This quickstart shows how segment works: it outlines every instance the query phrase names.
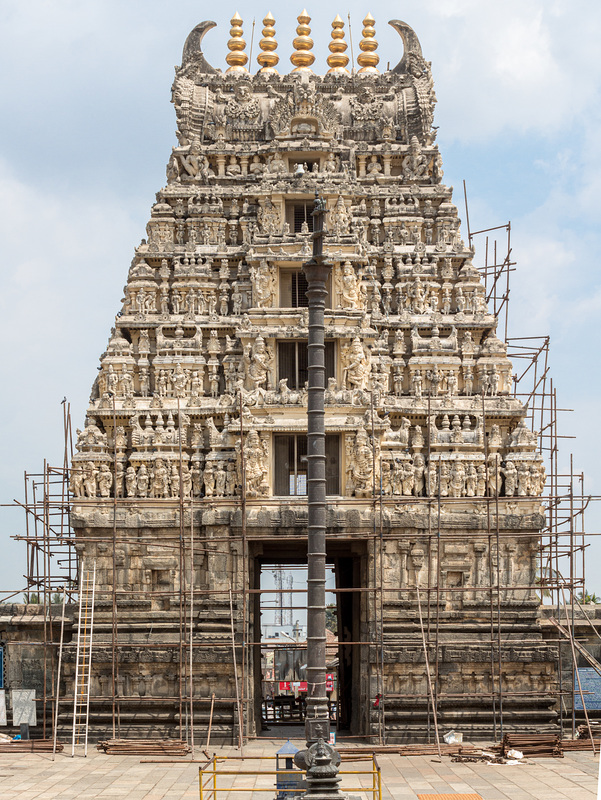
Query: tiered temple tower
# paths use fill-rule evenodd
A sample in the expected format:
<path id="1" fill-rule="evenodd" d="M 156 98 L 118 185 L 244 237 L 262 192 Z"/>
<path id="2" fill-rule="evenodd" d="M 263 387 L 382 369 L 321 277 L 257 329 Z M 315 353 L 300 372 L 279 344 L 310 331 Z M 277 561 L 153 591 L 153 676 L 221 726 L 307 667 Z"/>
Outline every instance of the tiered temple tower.
<path id="1" fill-rule="evenodd" d="M 341 18 L 334 20 L 327 75 L 315 75 L 308 15 L 299 17 L 290 74 L 278 75 L 274 19 L 266 16 L 257 75 L 249 74 L 240 17 L 233 17 L 226 73 L 211 68 L 201 52 L 202 37 L 215 23 L 200 23 L 188 37 L 173 86 L 178 141 L 167 164 L 167 185 L 157 193 L 146 232 L 129 268 L 123 301 L 100 364 L 71 471 L 72 521 L 82 558 L 96 559 L 98 571 L 97 641 L 92 710 L 98 724 L 108 723 L 114 678 L 123 730 L 176 728 L 190 690 L 186 630 L 193 627 L 193 693 L 197 725 L 206 725 L 211 693 L 218 697 L 213 734 L 230 737 L 238 721 L 231 643 L 230 600 L 237 644 L 261 640 L 256 589 L 261 562 L 299 561 L 306 553 L 307 303 L 303 264 L 311 255 L 312 208 L 316 193 L 327 203 L 325 252 L 332 268 L 326 312 L 328 549 L 339 590 L 338 609 L 340 640 L 340 717 L 353 733 L 397 739 L 424 737 L 435 700 L 439 720 L 472 734 L 490 735 L 502 703 L 505 723 L 543 730 L 553 722 L 554 656 L 539 638 L 534 572 L 543 518 L 539 498 L 546 479 L 535 435 L 524 425 L 525 407 L 512 394 L 512 370 L 471 251 L 463 240 L 451 189 L 445 185 L 433 121 L 435 98 L 430 67 L 410 26 L 393 21 L 405 47 L 396 67 L 379 73 L 374 19 L 365 17 L 358 74 L 350 74 Z M 244 727 L 251 733 L 260 727 L 260 646 L 237 647 Z M 429 645 L 424 649 L 420 621 L 427 627 Z"/>

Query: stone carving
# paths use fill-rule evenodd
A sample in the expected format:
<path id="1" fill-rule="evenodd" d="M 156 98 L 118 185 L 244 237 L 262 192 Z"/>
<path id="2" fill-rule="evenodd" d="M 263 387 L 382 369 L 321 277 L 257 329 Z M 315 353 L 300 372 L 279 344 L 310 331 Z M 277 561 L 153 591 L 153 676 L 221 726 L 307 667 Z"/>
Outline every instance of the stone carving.
<path id="1" fill-rule="evenodd" d="M 158 458 L 155 462 L 150 477 L 150 496 L 154 498 L 164 498 L 169 496 L 169 474 L 166 466 L 162 459 Z M 138 475 L 138 488 L 140 488 L 140 480 Z"/>
<path id="2" fill-rule="evenodd" d="M 235 120 L 251 120 L 256 121 L 260 114 L 260 109 L 258 101 L 252 98 L 252 91 L 251 86 L 243 82 L 238 82 L 234 87 L 234 97 L 229 99 L 225 107 L 225 113 L 228 118 Z"/>
<path id="3" fill-rule="evenodd" d="M 107 463 L 102 463 L 97 475 L 97 480 L 100 497 L 106 498 L 110 496 L 113 483 L 113 475 Z"/>
<path id="4" fill-rule="evenodd" d="M 325 162 L 323 164 L 323 171 L 330 174 L 338 172 L 340 169 L 339 160 L 331 151 L 326 158 Z"/>
<path id="5" fill-rule="evenodd" d="M 367 497 L 373 495 L 373 460 L 374 452 L 367 433 L 364 429 L 360 429 L 356 434 L 348 456 L 348 465 L 347 469 L 348 475 L 347 489 L 349 493 L 357 497 Z"/>
<path id="6" fill-rule="evenodd" d="M 269 197 L 266 197 L 260 209 L 257 217 L 260 231 L 267 235 L 276 235 L 281 233 L 282 226 L 281 221 L 280 212 L 273 203 Z"/>
<path id="7" fill-rule="evenodd" d="M 214 176 L 214 172 L 210 167 L 208 159 L 201 151 L 199 142 L 193 142 L 189 147 L 187 153 L 179 153 L 178 163 L 174 161 L 172 169 L 176 170 L 176 174 L 179 179 L 196 179 L 202 182 L 206 182 L 209 178 Z"/>
<path id="8" fill-rule="evenodd" d="M 373 537 L 374 506 L 382 528 L 384 666 L 375 669 L 370 647 L 355 650 L 353 670 L 366 678 L 356 691 L 363 708 L 382 668 L 384 692 L 428 694 L 420 650 L 400 650 L 388 631 L 407 632 L 418 615 L 415 587 L 431 590 L 420 599 L 431 612 L 435 575 L 441 579 L 440 608 L 458 629 L 469 619 L 460 653 L 445 639 L 437 690 L 477 692 L 485 685 L 481 623 L 497 565 L 510 588 L 499 593 L 503 620 L 515 613 L 532 642 L 511 642 L 512 654 L 531 666 L 548 657 L 535 646 L 533 576 L 545 471 L 520 398 L 511 396 L 511 365 L 485 304 L 485 286 L 461 237 L 457 210 L 445 185 L 432 122 L 434 96 L 431 74 L 414 33 L 404 23 L 392 21 L 404 42 L 403 58 L 395 69 L 355 77 L 339 73 L 322 79 L 301 70 L 281 79 L 272 73 L 214 72 L 199 51 L 206 26 L 194 31 L 172 89 L 179 131 L 167 168 L 168 185 L 157 193 L 147 230 L 129 269 L 122 307 L 103 354 L 69 476 L 73 526 L 84 557 L 98 558 L 99 591 L 110 597 L 113 571 L 105 534 L 112 525 L 112 498 L 117 499 L 117 586 L 135 626 L 159 611 L 163 622 L 121 667 L 122 701 L 128 715 L 139 712 L 126 698 L 155 684 L 166 698 L 178 695 L 176 662 L 159 662 L 154 646 L 179 620 L 170 596 L 194 576 L 200 609 L 193 622 L 194 642 L 231 635 L 226 597 L 229 581 L 237 593 L 247 579 L 240 542 L 242 494 L 248 539 L 265 547 L 265 559 L 275 557 L 280 534 L 292 559 L 306 528 L 306 498 L 290 495 L 291 449 L 301 447 L 306 428 L 305 350 L 308 319 L 301 268 L 312 252 L 307 207 L 316 189 L 328 200 L 324 254 L 333 269 L 326 302 L 326 413 L 329 527 L 334 535 L 358 540 L 348 558 L 366 559 L 360 583 L 373 590 L 379 550 L 361 537 Z M 219 646 L 194 653 L 200 696 L 234 697 L 233 669 Z M 199 539 L 182 583 L 176 556 L 182 502 L 184 527 Z M 518 712 L 535 725 L 549 725 L 549 706 L 521 695 Z M 407 728 L 407 703 L 386 707 L 387 737 Z M 296 274 L 292 307 L 279 308 L 278 271 Z M 363 607 L 372 608 L 366 592 L 358 623 L 372 642 L 380 636 Z M 497 506 L 502 547 L 489 549 L 488 525 L 495 527 Z M 409 703 L 419 719 L 425 718 L 428 703 L 422 696 Z M 375 709 L 358 733 L 377 735 Z M 110 697 L 110 677 L 99 661 L 98 677 Z M 249 699 L 249 726 L 257 725 L 255 697 Z M 483 700 L 469 706 L 484 727 Z M 505 691 L 513 687 L 512 667 L 504 668 Z M 243 623 L 241 605 L 234 611 L 237 636 Z M 165 720 L 174 707 L 165 701 Z"/>
<path id="9" fill-rule="evenodd" d="M 316 91 L 315 86 L 310 83 L 306 84 L 296 83 L 292 91 L 285 96 L 275 102 L 270 112 L 270 124 L 276 138 L 281 135 L 292 134 L 317 134 L 328 137 L 333 135 L 337 129 L 340 119 L 332 102 Z"/>
<path id="10" fill-rule="evenodd" d="M 107 435 L 101 431 L 93 417 L 87 417 L 84 430 L 76 429 L 77 436 L 76 447 L 78 451 L 105 451 L 108 443 Z"/>
<path id="11" fill-rule="evenodd" d="M 265 392 L 268 387 L 269 381 L 271 355 L 267 347 L 263 338 L 259 336 L 252 345 L 248 344 L 245 346 L 243 358 L 243 367 L 246 378 L 245 383 L 245 388 L 256 392 L 260 392 L 263 397 Z"/>
<path id="12" fill-rule="evenodd" d="M 69 488 L 72 495 L 77 498 L 83 497 L 85 493 L 84 488 L 84 475 L 83 464 L 75 462 L 70 471 Z"/>
<path id="13" fill-rule="evenodd" d="M 332 233 L 336 239 L 349 234 L 352 218 L 352 217 L 342 196 L 339 196 L 335 208 L 330 214 L 330 221 L 329 221 Z M 326 162 L 327 164 L 332 162 Z"/>
<path id="14" fill-rule="evenodd" d="M 125 481 L 126 497 L 135 497 L 137 493 L 137 488 L 138 488 L 136 472 L 133 466 L 129 465 L 125 471 Z"/>
<path id="15" fill-rule="evenodd" d="M 261 160 L 259 155 L 255 154 L 252 158 L 252 161 L 249 165 L 248 170 L 251 175 L 260 176 L 265 172 L 266 168 L 265 164 Z"/>
<path id="16" fill-rule="evenodd" d="M 137 496 L 141 498 L 145 498 L 149 496 L 150 482 L 151 477 L 146 466 L 143 462 L 137 471 L 136 480 Z"/>
<path id="17" fill-rule="evenodd" d="M 364 296 L 362 290 L 361 283 L 355 272 L 353 265 L 347 261 L 342 267 L 342 272 L 339 278 L 339 300 L 341 308 L 347 308 L 361 311 L 364 307 Z"/>
<path id="18" fill-rule="evenodd" d="M 359 90 L 356 97 L 351 97 L 351 110 L 353 121 L 362 125 L 376 125 L 381 124 L 380 119 L 383 109 L 383 103 L 381 99 L 374 96 L 374 92 L 372 87 L 368 85 L 364 85 Z"/>
<path id="19" fill-rule="evenodd" d="M 251 430 L 247 436 L 245 444 L 244 452 L 246 464 L 245 472 L 246 482 L 246 492 L 249 497 L 255 497 L 266 496 L 269 492 L 269 485 L 267 481 L 268 467 L 267 468 L 268 452 L 266 444 L 262 442 L 256 430 Z"/>
<path id="20" fill-rule="evenodd" d="M 97 496 L 97 479 L 99 470 L 95 466 L 94 462 L 90 461 L 83 466 L 83 488 L 85 497 L 90 498 Z"/>
<path id="21" fill-rule="evenodd" d="M 416 136 L 412 136 L 410 144 L 409 153 L 403 161 L 402 172 L 404 178 L 409 181 L 413 181 L 421 179 L 427 176 L 428 172 L 428 159 L 423 155 L 421 146 Z"/>
<path id="22" fill-rule="evenodd" d="M 360 339 L 356 336 L 343 352 L 343 382 L 348 388 L 362 390 L 368 387 L 371 372 L 369 358 Z"/>
<path id="23" fill-rule="evenodd" d="M 277 152 L 268 157 L 267 171 L 272 174 L 280 174 L 288 172 L 288 168 L 280 152 Z"/>
<path id="24" fill-rule="evenodd" d="M 257 267 L 251 267 L 250 274 L 253 285 L 253 304 L 259 308 L 264 308 L 272 306 L 275 292 L 275 277 L 266 260 L 262 260 Z"/>

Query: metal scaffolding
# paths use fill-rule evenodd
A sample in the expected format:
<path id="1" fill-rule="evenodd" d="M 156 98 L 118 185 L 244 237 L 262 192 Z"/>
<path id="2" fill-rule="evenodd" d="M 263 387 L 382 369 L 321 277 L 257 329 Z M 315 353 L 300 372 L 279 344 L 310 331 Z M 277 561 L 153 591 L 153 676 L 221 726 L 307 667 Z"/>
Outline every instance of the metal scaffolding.
<path id="1" fill-rule="evenodd" d="M 63 465 L 55 468 L 45 461 L 41 473 L 26 473 L 24 497 L 25 533 L 14 536 L 25 543 L 27 563 L 24 587 L 3 595 L 4 602 L 23 593 L 28 601 L 39 603 L 43 617 L 44 664 L 42 714 L 45 738 L 47 726 L 64 726 L 73 696 L 58 697 L 54 664 L 63 640 L 56 617 L 63 591 L 71 604 L 77 602 L 80 561 L 69 517 L 73 506 L 100 506 L 113 517 L 110 537 L 85 539 L 108 545 L 112 554 L 112 592 L 98 592 L 97 599 L 111 604 L 111 696 L 90 696 L 91 717 L 96 707 L 110 701 L 113 737 L 120 735 L 122 705 L 136 703 L 141 706 L 171 703 L 177 710 L 179 734 L 194 746 L 201 726 L 211 732 L 215 707 L 231 714 L 233 737 L 241 749 L 251 735 L 249 710 L 254 691 L 251 681 L 255 653 L 266 646 L 257 623 L 250 623 L 257 595 L 275 597 L 280 621 L 291 619 L 292 610 L 307 610 L 292 599 L 301 591 L 277 582 L 273 589 L 250 585 L 251 538 L 246 525 L 248 510 L 266 503 L 241 494 L 238 498 L 183 498 L 181 438 L 179 467 L 180 485 L 179 498 L 151 499 L 121 497 L 114 489 L 112 498 L 73 498 L 69 492 L 69 467 L 73 453 L 69 405 L 63 402 L 64 452 Z M 426 586 L 384 587 L 384 519 L 389 508 L 415 503 L 415 497 L 387 497 L 376 484 L 374 468 L 373 530 L 360 536 L 372 558 L 371 573 L 365 585 L 327 589 L 335 598 L 352 591 L 373 624 L 374 635 L 368 640 L 338 640 L 338 648 L 376 647 L 378 730 L 360 736 L 385 743 L 387 703 L 417 699 L 427 701 L 427 735 L 439 744 L 439 708 L 441 701 L 474 697 L 475 687 L 466 686 L 460 694 L 441 691 L 439 652 L 447 624 L 441 614 L 446 598 L 479 592 L 486 596 L 488 607 L 488 639 L 491 690 L 479 696 L 490 703 L 496 739 L 503 736 L 506 704 L 525 694 L 509 686 L 504 670 L 503 601 L 515 587 L 501 582 L 500 554 L 505 532 L 500 529 L 499 496 L 469 498 L 482 506 L 487 530 L 478 535 L 490 567 L 490 586 L 446 586 L 441 579 L 440 560 L 431 558 L 441 539 L 441 511 L 464 498 L 420 497 L 419 501 L 427 506 L 428 528 L 422 537 L 428 553 Z M 514 395 L 524 403 L 547 469 L 546 492 L 540 497 L 547 520 L 540 538 L 536 584 L 519 588 L 537 592 L 555 611 L 553 642 L 556 650 L 558 683 L 550 694 L 556 702 L 561 732 L 577 730 L 576 695 L 580 693 L 586 716 L 586 707 L 578 679 L 576 650 L 582 647 L 575 634 L 575 623 L 586 595 L 585 557 L 587 544 L 584 517 L 589 504 L 601 498 L 586 494 L 583 473 L 575 471 L 571 455 L 568 472 L 560 456 L 560 440 L 570 438 L 561 432 L 557 391 L 550 373 L 550 337 L 508 338 L 507 318 L 512 262 L 511 223 L 471 232 L 467 213 L 469 244 L 485 236 L 484 262 L 481 268 L 487 299 L 504 330 L 508 354 L 515 367 Z M 173 538 L 151 544 L 178 561 L 176 588 L 142 590 L 118 588 L 116 557 L 121 540 L 117 520 L 119 512 L 135 506 L 171 510 L 180 522 Z M 194 651 L 223 645 L 223 639 L 195 638 L 199 623 L 195 617 L 200 595 L 215 594 L 229 607 L 231 657 L 235 675 L 233 696 L 216 697 L 214 692 L 199 698 L 195 685 Z M 415 644 L 415 637 L 391 639 L 385 624 L 385 606 L 394 594 L 417 603 L 420 645 L 424 651 L 427 693 L 387 692 L 384 673 L 384 650 Z M 120 689 L 120 654 L 131 648 L 161 647 L 178 649 L 177 690 L 172 696 L 124 695 Z M 142 596 L 165 600 L 176 609 L 177 632 L 168 642 L 130 643 L 119 637 L 122 599 Z M 195 588 L 194 561 L 221 541 L 239 544 L 246 584 L 208 591 Z M 231 506 L 236 503 L 241 513 L 241 527 L 224 538 L 205 537 L 194 527 L 198 510 Z M 364 501 L 328 498 L 327 505 L 364 506 Z M 278 535 L 277 543 L 299 542 L 299 537 Z M 302 644 L 285 642 L 273 649 L 299 649 Z M 348 538 L 348 534 L 328 532 L 329 541 Z M 445 541 L 461 540 L 462 534 L 445 532 Z M 290 568 L 285 558 L 279 564 L 271 559 L 272 569 Z M 241 434 L 242 486 L 244 481 L 244 442 Z M 269 499 L 271 506 L 288 505 L 288 500 Z M 533 498 L 514 497 L 516 507 Z M 482 415 L 486 419 L 486 398 L 482 397 Z M 386 534 L 386 542 L 403 537 Z M 136 542 L 149 544 L 141 533 Z M 464 642 L 455 635 L 453 642 L 460 646 Z"/>

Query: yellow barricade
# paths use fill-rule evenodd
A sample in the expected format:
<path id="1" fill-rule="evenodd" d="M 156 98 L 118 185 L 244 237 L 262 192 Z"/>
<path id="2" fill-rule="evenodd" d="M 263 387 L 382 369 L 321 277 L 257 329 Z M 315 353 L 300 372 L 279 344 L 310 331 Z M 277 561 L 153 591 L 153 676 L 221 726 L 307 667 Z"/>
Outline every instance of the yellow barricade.
<path id="1" fill-rule="evenodd" d="M 300 770 L 250 769 L 235 769 L 231 763 L 235 761 L 244 762 L 252 761 L 269 762 L 276 761 L 275 757 L 259 756 L 213 756 L 209 763 L 199 768 L 199 800 L 227 800 L 226 796 L 230 793 L 263 793 L 274 799 L 280 790 L 286 796 L 297 794 L 299 797 L 307 790 L 287 788 L 278 790 L 277 779 L 287 775 L 299 775 Z M 381 771 L 374 754 L 366 756 L 348 757 L 341 754 L 342 762 L 339 774 L 342 779 L 340 786 L 342 793 L 357 793 L 363 796 L 371 794 L 371 800 L 381 800 Z M 370 769 L 344 769 L 345 764 L 350 764 L 369 761 Z M 264 776 L 273 776 L 273 784 L 266 786 L 264 781 L 259 779 Z M 357 785 L 348 782 L 354 780 L 347 776 L 371 776 L 363 779 L 359 777 Z M 257 786 L 257 778 L 263 785 Z"/>

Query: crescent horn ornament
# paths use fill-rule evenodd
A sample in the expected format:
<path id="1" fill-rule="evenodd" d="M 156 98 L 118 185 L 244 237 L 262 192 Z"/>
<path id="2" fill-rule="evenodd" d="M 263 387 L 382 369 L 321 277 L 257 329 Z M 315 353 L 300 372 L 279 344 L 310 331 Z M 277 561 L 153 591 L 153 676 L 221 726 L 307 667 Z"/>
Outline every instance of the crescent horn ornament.
<path id="1" fill-rule="evenodd" d="M 213 21 L 203 21 L 196 26 L 190 33 L 187 38 L 184 45 L 182 57 L 182 66 L 189 61 L 193 60 L 197 60 L 200 72 L 209 73 L 215 73 L 218 71 L 211 66 L 205 58 L 202 52 L 202 40 L 206 33 L 218 24 Z"/>
<path id="2" fill-rule="evenodd" d="M 412 28 L 405 22 L 398 20 L 391 20 L 388 24 L 394 28 L 399 34 L 403 40 L 404 50 L 403 56 L 396 66 L 390 72 L 399 74 L 407 71 L 406 61 L 409 53 L 413 53 L 422 58 L 422 49 L 418 37 Z"/>

